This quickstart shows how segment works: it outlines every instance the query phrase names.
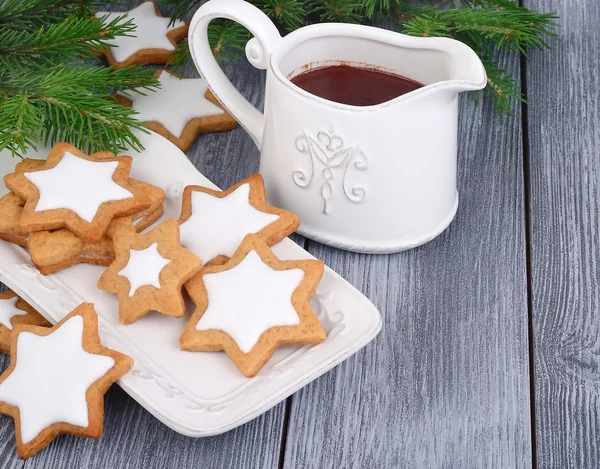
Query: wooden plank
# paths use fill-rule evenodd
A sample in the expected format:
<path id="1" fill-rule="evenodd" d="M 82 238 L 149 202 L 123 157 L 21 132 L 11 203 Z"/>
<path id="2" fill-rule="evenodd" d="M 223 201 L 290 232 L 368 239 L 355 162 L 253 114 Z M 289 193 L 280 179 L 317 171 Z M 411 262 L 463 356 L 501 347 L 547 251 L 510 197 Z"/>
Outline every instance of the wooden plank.
<path id="1" fill-rule="evenodd" d="M 183 436 L 169 429 L 154 418 L 115 385 L 109 392 L 106 401 L 104 436 L 99 440 L 77 438 L 71 435 L 59 437 L 46 449 L 25 462 L 25 469 L 73 468 L 154 468 L 158 469 L 195 467 L 202 468 L 246 467 L 251 468 L 276 467 L 279 455 L 270 442 L 279 440 L 281 423 L 278 417 L 283 411 L 283 403 L 263 416 L 244 426 L 220 436 L 198 439 Z"/>
<path id="2" fill-rule="evenodd" d="M 560 40 L 551 42 L 552 51 L 531 52 L 526 69 L 528 102 L 530 212 L 532 283 L 532 309 L 535 367 L 535 396 L 538 466 L 545 469 L 573 467 L 584 468 L 600 467 L 600 392 L 599 365 L 600 324 L 597 317 L 600 307 L 600 253 L 598 247 L 600 232 L 600 104 L 598 92 L 600 85 L 600 56 L 598 52 L 600 41 L 600 3 L 596 0 L 526 0 L 526 6 L 546 11 L 556 11 L 560 17 Z"/>
<path id="3" fill-rule="evenodd" d="M 374 301 L 384 316 L 384 327 L 377 339 L 356 355 L 292 397 L 284 464 L 285 468 L 512 468 L 531 468 L 527 309 L 521 119 L 493 120 L 491 103 L 486 99 L 483 106 L 468 97 L 461 102 L 459 188 L 461 199 L 458 215 L 448 231 L 432 242 L 420 248 L 391 256 L 369 256 L 333 250 L 308 241 L 309 250 L 344 276 Z M 503 66 L 518 71 L 517 57 L 503 59 Z"/>

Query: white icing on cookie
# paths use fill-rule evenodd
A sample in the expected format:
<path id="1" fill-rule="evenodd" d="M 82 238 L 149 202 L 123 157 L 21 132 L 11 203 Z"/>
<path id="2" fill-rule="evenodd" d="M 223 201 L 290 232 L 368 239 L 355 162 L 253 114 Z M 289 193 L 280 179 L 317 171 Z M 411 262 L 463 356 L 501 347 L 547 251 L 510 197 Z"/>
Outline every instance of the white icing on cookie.
<path id="1" fill-rule="evenodd" d="M 223 110 L 205 98 L 205 94 L 208 89 L 206 82 L 202 78 L 188 79 L 180 79 L 163 70 L 158 79 L 161 85 L 160 89 L 145 95 L 131 93 L 126 96 L 132 100 L 132 108 L 140 114 L 135 117 L 142 122 L 156 121 L 165 127 L 170 133 L 179 138 L 188 122 L 193 119 L 203 117 L 224 114 Z"/>
<path id="2" fill-rule="evenodd" d="M 131 33 L 131 36 L 119 36 L 108 42 L 110 46 L 111 53 L 117 62 L 122 62 L 128 59 L 132 55 L 137 52 L 144 49 L 162 49 L 170 51 L 176 50 L 168 38 L 167 33 L 186 24 L 181 21 L 176 21 L 173 25 L 169 26 L 170 18 L 166 17 L 157 16 L 153 2 L 148 1 L 127 12 L 96 12 L 96 18 L 107 17 L 106 21 L 109 22 L 117 18 L 126 14 L 136 27 L 135 31 Z"/>
<path id="3" fill-rule="evenodd" d="M 129 295 L 130 297 L 134 295 L 138 288 L 149 285 L 159 289 L 161 288 L 160 281 L 160 274 L 163 268 L 172 261 L 164 258 L 158 251 L 158 243 L 155 242 L 147 248 L 142 250 L 130 250 L 130 256 L 127 265 L 117 274 L 128 279 L 131 285 Z"/>
<path id="4" fill-rule="evenodd" d="M 252 349 L 262 334 L 272 327 L 297 325 L 301 322 L 291 302 L 292 293 L 301 284 L 305 272 L 300 269 L 277 271 L 266 265 L 255 251 L 250 251 L 236 267 L 219 273 L 206 274 L 202 277 L 208 294 L 208 308 L 196 326 L 197 330 L 219 329 L 227 333 L 237 344 L 243 353 L 247 353 Z"/>
<path id="5" fill-rule="evenodd" d="M 16 304 L 18 299 L 16 296 L 12 298 L 4 299 L 0 299 L 0 323 L 6 327 L 10 330 L 12 330 L 12 325 L 11 320 L 14 316 L 21 315 L 25 315 L 28 313 L 16 308 Z"/>
<path id="6" fill-rule="evenodd" d="M 84 324 L 82 316 L 73 316 L 55 331 L 46 336 L 39 336 L 29 332 L 19 333 L 17 345 L 16 366 L 12 373 L 0 385 L 0 400 L 19 408 L 21 437 L 23 443 L 27 443 L 33 439 L 45 428 L 55 423 L 64 422 L 83 427 L 88 427 L 88 405 L 86 399 L 86 393 L 89 387 L 108 372 L 115 365 L 112 358 L 88 353 L 82 347 Z"/>
<path id="7" fill-rule="evenodd" d="M 79 215 L 85 221 L 92 222 L 100 206 L 105 202 L 121 200 L 133 197 L 133 194 L 113 181 L 112 176 L 118 166 L 118 161 L 100 162 L 93 162 L 74 155 L 69 152 L 65 152 L 64 156 L 54 168 L 24 174 L 38 189 L 41 195 L 34 211 L 49 210 L 63 208 L 70 209 Z"/>
<path id="8" fill-rule="evenodd" d="M 279 216 L 262 212 L 253 207 L 249 202 L 250 186 L 247 182 L 225 197 L 221 198 L 213 196 L 203 192 L 196 191 L 191 194 L 192 213 L 189 219 L 180 225 L 181 245 L 192 251 L 206 263 L 220 255 L 231 257 L 247 234 L 256 233 L 268 225 L 278 220 Z"/>

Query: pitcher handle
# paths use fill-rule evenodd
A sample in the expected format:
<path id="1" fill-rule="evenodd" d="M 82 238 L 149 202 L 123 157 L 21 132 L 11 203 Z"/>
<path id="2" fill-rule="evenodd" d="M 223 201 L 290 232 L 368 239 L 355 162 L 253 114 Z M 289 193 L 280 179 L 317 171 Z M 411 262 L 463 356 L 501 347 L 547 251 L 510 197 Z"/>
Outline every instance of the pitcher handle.
<path id="1" fill-rule="evenodd" d="M 188 37 L 190 53 L 197 69 L 214 95 L 250 135 L 260 150 L 264 125 L 264 115 L 248 102 L 232 84 L 220 68 L 213 54 L 208 41 L 207 29 L 210 21 L 219 18 L 225 18 L 238 22 L 249 30 L 255 36 L 246 44 L 246 54 L 248 59 L 253 66 L 260 69 L 266 69 L 269 63 L 270 57 L 281 38 L 277 29 L 267 16 L 260 10 L 246 1 L 240 0 L 210 0 L 199 8 L 192 19 Z"/>

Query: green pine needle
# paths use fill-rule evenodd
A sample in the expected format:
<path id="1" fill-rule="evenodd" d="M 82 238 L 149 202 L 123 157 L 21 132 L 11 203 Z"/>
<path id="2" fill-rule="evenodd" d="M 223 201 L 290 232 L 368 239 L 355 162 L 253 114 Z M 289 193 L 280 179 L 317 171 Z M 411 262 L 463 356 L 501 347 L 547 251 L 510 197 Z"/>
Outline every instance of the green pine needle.
<path id="1" fill-rule="evenodd" d="M 382 12 L 389 11 L 392 5 L 392 0 L 363 0 L 363 6 L 365 13 L 366 18 L 373 18 L 377 12 L 377 14 Z"/>
<path id="2" fill-rule="evenodd" d="M 35 31 L 42 26 L 63 21 L 71 16 L 84 17 L 89 17 L 91 14 L 91 8 L 93 0 L 5 0 L 0 3 L 0 29 L 6 29 Z"/>
<path id="3" fill-rule="evenodd" d="M 417 14 L 413 13 L 412 17 L 400 21 L 404 32 L 411 35 L 422 36 L 437 36 L 454 37 L 463 34 L 469 35 L 471 44 L 477 50 L 487 50 L 489 43 L 500 48 L 516 52 L 525 53 L 527 47 L 547 48 L 546 38 L 555 36 L 554 30 L 556 15 L 537 13 L 524 8 L 516 7 L 511 9 L 459 8 L 440 10 L 433 7 L 426 7 L 418 10 Z"/>
<path id="4" fill-rule="evenodd" d="M 171 11 L 172 20 L 171 23 L 172 24 L 177 20 L 182 20 L 186 19 L 191 11 L 195 11 L 205 0 L 162 0 L 161 3 Z"/>
<path id="5" fill-rule="evenodd" d="M 106 99 L 112 89 L 142 91 L 156 88 L 157 83 L 152 77 L 153 71 L 132 67 L 116 70 L 87 64 L 75 66 L 62 65 L 49 69 L 30 72 L 25 76 L 9 76 L 0 82 L 0 95 L 3 99 L 0 111 L 0 129 L 5 129 L 0 134 L 0 149 L 9 148 L 13 154 L 23 154 L 26 146 L 34 146 L 32 142 L 42 140 L 51 144 L 61 140 L 68 141 L 84 151 L 91 152 L 107 148 L 116 153 L 128 144 L 140 149 L 139 143 L 131 133 L 132 129 L 140 129 L 144 126 L 134 118 L 135 113 L 131 108 L 117 104 L 113 99 Z"/>
<path id="6" fill-rule="evenodd" d="M 214 56 L 221 58 L 230 58 L 239 56 L 245 49 L 245 45 L 250 37 L 249 32 L 242 26 L 236 22 L 225 20 L 218 20 L 211 23 L 208 29 L 208 39 Z"/>
<path id="7" fill-rule="evenodd" d="M 512 106 L 512 101 L 515 100 L 521 102 L 525 102 L 519 84 L 513 76 L 505 70 L 499 67 L 497 62 L 487 57 L 483 57 L 482 61 L 486 70 L 488 86 L 487 87 L 494 99 L 494 111 L 496 115 L 515 115 Z"/>
<path id="8" fill-rule="evenodd" d="M 117 153 L 126 146 L 140 149 L 141 144 L 131 131 L 145 128 L 135 118 L 135 112 L 130 108 L 119 104 L 110 98 L 112 92 L 130 90 L 141 93 L 159 86 L 153 78 L 153 70 L 130 67 L 117 70 L 83 61 L 91 58 L 114 37 L 132 34 L 135 28 L 125 16 L 111 21 L 105 18 L 97 19 L 91 15 L 92 0 L 7 0 L 0 3 L 0 149 L 9 149 L 13 155 L 23 155 L 41 141 L 51 145 L 60 140 L 68 141 L 84 151 L 110 150 Z"/>
<path id="9" fill-rule="evenodd" d="M 305 10 L 302 2 L 297 0 L 257 0 L 254 4 L 258 7 L 278 25 L 284 31 L 294 30 L 302 26 L 306 15 L 306 10 Z"/>
<path id="10" fill-rule="evenodd" d="M 245 49 L 245 45 L 250 38 L 250 34 L 244 27 L 237 23 L 232 21 L 219 19 L 212 22 L 208 28 L 208 39 L 213 54 L 219 61 L 228 60 L 234 61 L 239 59 L 242 55 Z M 170 57 L 169 64 L 177 69 L 183 69 L 190 58 L 187 40 L 183 40 L 177 47 Z"/>
<path id="11" fill-rule="evenodd" d="M 35 144 L 38 140 L 39 134 L 42 130 L 43 115 L 40 107 L 33 105 L 27 92 L 23 92 L 13 96 L 9 97 L 4 94 L 0 94 L 2 105 L 0 109 L 0 149 L 9 148 L 13 154 L 17 153 L 24 154 L 29 146 L 35 148 Z"/>
<path id="12" fill-rule="evenodd" d="M 96 50 L 107 47 L 107 42 L 117 36 L 131 35 L 135 27 L 125 16 L 107 22 L 106 18 L 98 19 L 91 17 L 78 17 L 72 16 L 60 22 L 42 26 L 34 32 L 24 30 L 20 31 L 9 29 L 0 30 L 0 62 L 18 64 L 24 67 L 38 67 L 55 64 L 56 56 L 60 56 L 63 62 L 71 62 L 83 58 L 90 58 L 96 55 Z"/>
<path id="13" fill-rule="evenodd" d="M 360 23 L 363 18 L 361 14 L 362 4 L 346 0 L 310 0 L 307 5 L 307 9 L 313 14 L 318 16 L 319 21 L 326 22 Z"/>

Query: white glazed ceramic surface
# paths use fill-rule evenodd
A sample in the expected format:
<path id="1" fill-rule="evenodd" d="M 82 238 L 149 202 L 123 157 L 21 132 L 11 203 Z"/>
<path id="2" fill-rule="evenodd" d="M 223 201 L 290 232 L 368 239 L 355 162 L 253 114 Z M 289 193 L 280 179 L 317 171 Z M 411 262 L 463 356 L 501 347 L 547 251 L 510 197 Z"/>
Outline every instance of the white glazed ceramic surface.
<path id="1" fill-rule="evenodd" d="M 0 240 L 0 280 L 14 290 L 52 322 L 57 322 L 82 302 L 93 302 L 99 315 L 99 331 L 103 344 L 134 357 L 134 368 L 118 382 L 128 393 L 150 412 L 171 428 L 185 435 L 200 437 L 222 433 L 253 419 L 354 353 L 375 337 L 381 328 L 381 316 L 371 302 L 337 274 L 327 268 L 314 298 L 311 303 L 328 334 L 326 341 L 316 346 L 282 347 L 255 378 L 249 379 L 242 375 L 224 353 L 194 353 L 181 351 L 178 346 L 178 338 L 189 317 L 178 319 L 154 313 L 128 326 L 119 323 L 116 296 L 99 290 L 95 285 L 104 268 L 88 265 L 78 265 L 53 275 L 43 276 L 33 267 L 26 251 L 15 245 Z M 164 218 L 179 218 L 183 188 L 191 184 L 216 187 L 194 168 L 185 155 L 169 141 L 154 133 L 147 135 L 137 133 L 146 148 L 142 153 L 132 152 L 134 159 L 131 176 L 165 189 L 167 195 Z M 282 259 L 311 258 L 310 254 L 287 238 L 273 248 Z M 15 162 L 6 152 L 0 152 L 0 172 L 2 176 L 13 171 Z M 28 156 L 45 158 L 47 151 L 41 150 Z"/>
<path id="2" fill-rule="evenodd" d="M 484 88 L 487 77 L 478 56 L 465 44 L 446 38 L 416 38 L 377 28 L 345 24 L 320 24 L 303 27 L 282 38 L 273 24 L 260 10 L 241 0 L 210 0 L 199 9 L 192 20 L 189 35 L 190 50 L 198 69 L 215 95 L 250 134 L 261 151 L 260 171 L 264 177 L 271 202 L 299 214 L 302 223 L 300 232 L 320 242 L 350 250 L 382 253 L 404 250 L 427 242 L 443 231 L 454 217 L 458 202 L 456 178 L 458 92 Z M 308 64 L 340 63 L 370 64 L 424 83 L 423 88 L 379 105 L 361 107 L 339 104 L 312 95 L 292 84 L 287 77 Z M 230 83 L 216 63 L 207 41 L 206 29 L 210 21 L 221 16 L 246 26 L 254 36 L 245 47 L 248 59 L 255 67 L 267 70 L 264 115 L 251 106 Z"/>

